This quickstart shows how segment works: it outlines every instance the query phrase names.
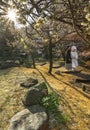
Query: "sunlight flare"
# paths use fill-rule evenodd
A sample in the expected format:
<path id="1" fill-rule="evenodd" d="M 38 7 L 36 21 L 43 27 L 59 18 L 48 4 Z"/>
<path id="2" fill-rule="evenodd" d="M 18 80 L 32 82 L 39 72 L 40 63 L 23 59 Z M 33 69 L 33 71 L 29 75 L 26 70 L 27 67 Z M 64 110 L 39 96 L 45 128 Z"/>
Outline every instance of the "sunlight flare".
<path id="1" fill-rule="evenodd" d="M 17 14 L 17 10 L 13 9 L 8 9 L 7 16 L 8 19 L 14 22 L 16 22 Z"/>

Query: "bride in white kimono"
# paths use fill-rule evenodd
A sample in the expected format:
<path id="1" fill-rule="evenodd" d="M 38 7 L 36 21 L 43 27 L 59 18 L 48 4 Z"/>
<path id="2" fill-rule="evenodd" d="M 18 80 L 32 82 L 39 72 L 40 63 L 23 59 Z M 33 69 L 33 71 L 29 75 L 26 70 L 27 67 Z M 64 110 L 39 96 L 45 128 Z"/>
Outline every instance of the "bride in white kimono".
<path id="1" fill-rule="evenodd" d="M 76 46 L 72 46 L 71 49 L 71 53 L 72 65 L 72 70 L 75 70 L 77 68 L 78 64 L 78 55 Z"/>

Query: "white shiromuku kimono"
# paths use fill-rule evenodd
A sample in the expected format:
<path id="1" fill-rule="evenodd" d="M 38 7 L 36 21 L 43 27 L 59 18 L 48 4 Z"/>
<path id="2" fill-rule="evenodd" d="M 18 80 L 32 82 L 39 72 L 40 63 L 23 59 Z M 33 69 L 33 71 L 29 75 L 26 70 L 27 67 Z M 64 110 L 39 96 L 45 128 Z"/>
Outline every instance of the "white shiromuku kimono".
<path id="1" fill-rule="evenodd" d="M 78 55 L 76 46 L 72 46 L 71 48 L 71 52 L 72 64 L 72 68 L 76 68 L 78 65 Z"/>

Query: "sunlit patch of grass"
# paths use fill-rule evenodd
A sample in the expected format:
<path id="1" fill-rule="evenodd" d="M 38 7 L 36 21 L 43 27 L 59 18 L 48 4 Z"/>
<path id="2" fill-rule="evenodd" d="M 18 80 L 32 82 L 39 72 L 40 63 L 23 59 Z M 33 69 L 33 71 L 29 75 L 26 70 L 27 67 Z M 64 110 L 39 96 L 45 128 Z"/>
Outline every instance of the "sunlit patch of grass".
<path id="1" fill-rule="evenodd" d="M 18 112 L 24 109 L 22 102 L 22 99 L 25 94 L 28 90 L 24 88 L 20 87 L 20 83 L 31 76 L 33 77 L 34 76 L 38 78 L 38 73 L 35 71 L 37 70 L 31 69 L 16 67 L 17 68 L 13 68 L 2 70 L 0 70 L 0 130 L 7 130 L 8 128 L 10 118 Z M 41 78 L 40 75 L 39 78 Z"/>

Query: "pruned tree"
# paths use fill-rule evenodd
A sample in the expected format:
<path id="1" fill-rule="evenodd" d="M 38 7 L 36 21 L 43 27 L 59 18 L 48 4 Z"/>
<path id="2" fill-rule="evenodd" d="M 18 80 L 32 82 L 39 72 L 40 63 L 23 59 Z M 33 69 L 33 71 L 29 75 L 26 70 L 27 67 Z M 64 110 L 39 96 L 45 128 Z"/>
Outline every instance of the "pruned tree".
<path id="1" fill-rule="evenodd" d="M 74 31 L 75 32 L 84 40 L 87 45 L 87 42 L 90 46 L 89 35 L 89 26 L 90 22 L 89 17 L 89 1 L 87 0 L 86 1 L 82 0 L 18 0 L 10 0 L 4 1 L 0 1 L 0 15 L 2 16 L 1 19 L 5 19 L 5 15 L 6 17 L 8 15 L 8 11 L 10 8 L 14 10 L 15 13 L 16 11 L 17 17 L 17 21 L 21 24 L 26 28 L 26 33 L 27 37 L 33 40 L 34 40 L 33 45 L 34 48 L 35 39 L 35 35 L 39 35 L 37 36 L 44 41 L 44 43 L 48 44 L 49 49 L 50 63 L 49 73 L 51 73 L 53 64 L 52 59 L 52 45 L 58 43 L 58 42 L 61 43 L 61 41 L 64 37 L 67 34 Z M 30 30 L 33 30 L 34 34 L 33 33 L 31 34 Z M 11 20 L 14 22 L 16 21 Z"/>

